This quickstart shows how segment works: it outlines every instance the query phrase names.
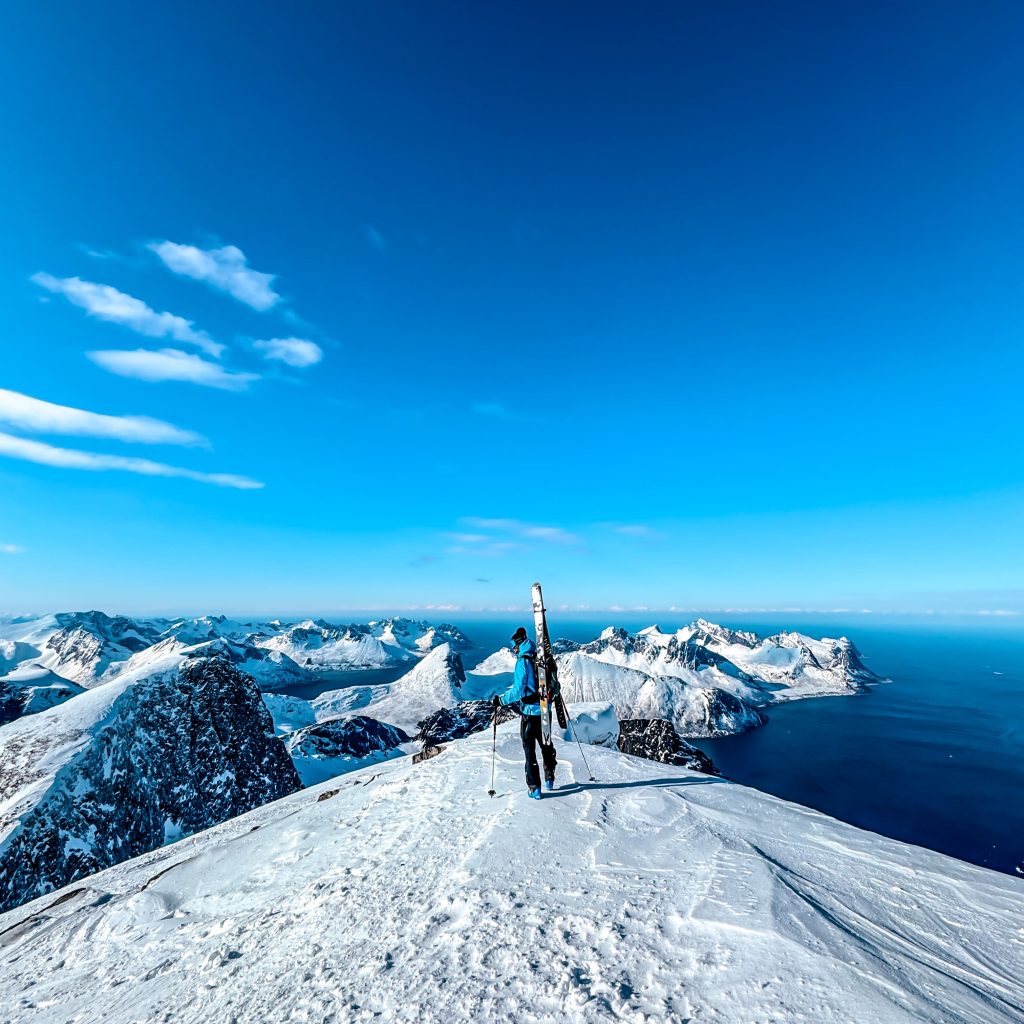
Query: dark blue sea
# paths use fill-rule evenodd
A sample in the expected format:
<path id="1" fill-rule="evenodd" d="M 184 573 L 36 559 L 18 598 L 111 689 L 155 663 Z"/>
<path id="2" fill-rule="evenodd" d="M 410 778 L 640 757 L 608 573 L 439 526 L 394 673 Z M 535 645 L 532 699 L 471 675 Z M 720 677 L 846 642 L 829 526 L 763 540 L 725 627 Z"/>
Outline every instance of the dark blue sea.
<path id="1" fill-rule="evenodd" d="M 855 642 L 869 667 L 889 680 L 860 695 L 800 700 L 770 708 L 768 725 L 736 737 L 691 741 L 710 755 L 724 776 L 879 833 L 1008 873 L 1024 860 L 1024 628 L 1011 621 L 933 619 L 883 620 L 868 615 L 812 617 L 796 615 L 765 617 L 705 613 L 705 617 L 731 628 L 753 630 L 764 636 L 789 628 L 817 637 L 846 635 Z M 687 625 L 696 615 L 678 619 L 613 615 L 602 621 L 548 616 L 552 636 L 587 642 L 609 623 L 635 630 L 657 622 L 666 632 Z M 504 644 L 518 625 L 532 626 L 525 615 L 509 619 L 455 618 L 475 647 L 464 658 L 467 669 Z M 335 673 L 316 688 L 296 688 L 295 694 L 312 698 L 316 691 L 356 683 L 391 681 L 404 669 L 375 673 Z"/>
<path id="2" fill-rule="evenodd" d="M 862 695 L 801 700 L 771 708 L 767 726 L 739 736 L 696 741 L 728 778 L 811 807 L 858 826 L 1001 871 L 1012 872 L 1024 859 L 1024 628 L 1001 621 L 960 622 L 950 620 L 872 621 L 870 616 L 810 618 L 793 615 L 764 618 L 709 613 L 705 616 L 728 627 L 754 630 L 763 635 L 793 628 L 816 637 L 846 635 L 856 643 L 870 668 L 891 680 Z M 502 622 L 460 620 L 456 622 L 486 654 L 507 640 L 519 620 Z M 552 636 L 590 640 L 609 622 L 561 620 L 554 614 L 549 623 Z M 652 624 L 652 617 L 613 616 L 615 623 L 633 630 Z M 681 621 L 658 620 L 664 630 L 680 628 L 695 616 Z"/>

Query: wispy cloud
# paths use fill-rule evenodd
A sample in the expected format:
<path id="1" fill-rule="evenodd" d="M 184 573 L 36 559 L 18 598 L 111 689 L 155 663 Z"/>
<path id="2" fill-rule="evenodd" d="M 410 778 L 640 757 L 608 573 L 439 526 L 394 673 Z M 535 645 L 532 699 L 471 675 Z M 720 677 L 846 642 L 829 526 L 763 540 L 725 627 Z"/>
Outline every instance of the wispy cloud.
<path id="1" fill-rule="evenodd" d="M 471 528 L 482 530 L 511 531 L 519 529 L 523 524 L 518 520 L 513 519 L 473 517 L 461 517 L 460 523 Z"/>
<path id="2" fill-rule="evenodd" d="M 536 526 L 524 525 L 522 532 L 523 536 L 562 544 L 575 544 L 580 542 L 580 537 L 560 527 L 546 526 Z"/>
<path id="3" fill-rule="evenodd" d="M 386 240 L 380 231 L 372 225 L 367 224 L 363 226 L 364 235 L 371 246 L 379 252 L 383 252 L 386 248 Z"/>
<path id="4" fill-rule="evenodd" d="M 614 532 L 626 536 L 653 539 L 658 538 L 663 536 L 663 534 L 649 526 L 642 524 L 620 524 L 613 527 Z"/>
<path id="5" fill-rule="evenodd" d="M 166 312 L 157 312 L 141 300 L 122 292 L 111 286 L 82 280 L 77 277 L 58 279 L 47 273 L 33 274 L 31 281 L 50 292 L 63 295 L 71 303 L 85 310 L 87 314 L 101 320 L 122 325 L 144 336 L 158 338 L 168 337 L 181 343 L 192 344 L 217 358 L 224 351 L 224 346 L 210 338 L 205 332 L 197 330 L 191 320 Z"/>
<path id="6" fill-rule="evenodd" d="M 506 407 L 500 403 L 492 402 L 474 402 L 471 407 L 474 414 L 481 416 L 496 418 L 507 418 L 510 414 Z"/>
<path id="7" fill-rule="evenodd" d="M 267 311 L 282 299 L 271 287 L 276 275 L 259 272 L 249 267 L 243 251 L 234 245 L 205 250 L 195 246 L 165 241 L 151 243 L 149 247 L 172 272 L 206 283 L 258 311 Z"/>
<path id="8" fill-rule="evenodd" d="M 301 368 L 313 365 L 321 361 L 323 357 L 323 352 L 319 345 L 311 341 L 295 337 L 254 341 L 254 348 L 262 352 L 265 359 L 279 361 L 293 367 Z"/>
<path id="9" fill-rule="evenodd" d="M 98 249 L 80 243 L 79 249 L 91 258 L 99 260 L 120 260 L 120 254 L 108 249 Z"/>
<path id="10" fill-rule="evenodd" d="M 456 544 L 446 548 L 445 553 L 453 555 L 461 555 L 470 554 L 475 556 L 494 557 L 504 555 L 510 551 L 522 548 L 523 544 L 512 541 L 492 541 L 483 543 L 473 542 L 469 544 Z"/>
<path id="11" fill-rule="evenodd" d="M 180 381 L 232 391 L 244 390 L 250 382 L 260 379 L 258 374 L 228 371 L 218 364 L 207 361 L 198 356 L 175 349 L 149 350 L 139 349 L 134 351 L 118 350 L 101 350 L 87 353 L 88 358 L 108 371 L 121 376 L 144 380 L 149 382 Z"/>
<path id="12" fill-rule="evenodd" d="M 25 550 L 24 546 L 8 543 L 0 544 L 0 553 L 14 555 L 23 553 Z"/>
<path id="13" fill-rule="evenodd" d="M 485 531 L 489 534 L 497 533 L 516 536 L 523 539 L 537 540 L 567 545 L 575 545 L 583 542 L 579 536 L 561 527 L 537 524 L 509 518 L 464 517 L 459 520 L 460 524 L 474 530 Z M 493 540 L 489 535 L 486 540 Z"/>
<path id="14" fill-rule="evenodd" d="M 29 462 L 56 467 L 96 471 L 122 471 L 149 476 L 172 477 L 183 478 L 223 487 L 249 490 L 263 488 L 263 483 L 244 476 L 220 473 L 206 473 L 139 458 L 117 456 L 62 448 L 0 432 L 0 455 Z"/>
<path id="15" fill-rule="evenodd" d="M 167 422 L 143 416 L 115 416 L 97 413 L 52 403 L 6 389 L 0 389 L 0 423 L 30 432 L 106 438 L 149 444 L 208 445 L 207 440 L 200 434 L 179 428 Z"/>

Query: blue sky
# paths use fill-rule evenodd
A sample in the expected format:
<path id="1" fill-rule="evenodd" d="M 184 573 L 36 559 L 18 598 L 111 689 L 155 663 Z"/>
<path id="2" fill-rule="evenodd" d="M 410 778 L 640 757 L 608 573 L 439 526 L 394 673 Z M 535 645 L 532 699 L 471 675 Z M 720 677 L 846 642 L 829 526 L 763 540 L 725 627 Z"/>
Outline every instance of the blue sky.
<path id="1" fill-rule="evenodd" d="M 1018 4 L 545 4 L 145 5 L 26 4 L 6 11 L 1 43 L 0 231 L 0 611 L 89 606 L 128 611 L 324 612 L 348 608 L 523 606 L 533 578 L 544 579 L 552 604 L 595 607 L 1024 611 L 1021 389 L 1024 147 L 1019 62 L 1024 13 Z"/>

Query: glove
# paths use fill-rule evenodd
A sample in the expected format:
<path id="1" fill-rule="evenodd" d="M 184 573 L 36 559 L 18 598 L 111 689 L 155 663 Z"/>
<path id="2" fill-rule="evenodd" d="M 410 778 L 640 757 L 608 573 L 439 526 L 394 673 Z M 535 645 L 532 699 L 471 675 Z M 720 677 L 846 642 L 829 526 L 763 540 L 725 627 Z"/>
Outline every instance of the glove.
<path id="1" fill-rule="evenodd" d="M 495 712 L 501 704 L 499 695 L 495 694 L 492 699 L 492 707 Z"/>

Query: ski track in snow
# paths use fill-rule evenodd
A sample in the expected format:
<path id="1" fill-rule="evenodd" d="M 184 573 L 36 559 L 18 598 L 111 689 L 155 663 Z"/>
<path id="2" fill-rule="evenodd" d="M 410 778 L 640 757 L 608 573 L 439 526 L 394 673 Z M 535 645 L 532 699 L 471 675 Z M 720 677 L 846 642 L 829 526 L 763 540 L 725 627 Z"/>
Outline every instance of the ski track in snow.
<path id="1" fill-rule="evenodd" d="M 585 751 L 599 783 L 589 784 L 576 747 L 560 743 L 559 790 L 538 802 L 527 800 L 515 723 L 499 728 L 497 797 L 489 800 L 490 734 L 473 736 L 417 767 L 404 758 L 329 781 L 74 884 L 0 917 L 0 1019 L 12 1022 L 514 1021 L 518 1024 L 607 1021 L 742 1024 L 896 1024 L 907 1022 L 999 1024 L 1024 1021 L 1024 885 L 1014 879 L 855 829 L 812 811 L 734 784 L 593 747 Z"/>

